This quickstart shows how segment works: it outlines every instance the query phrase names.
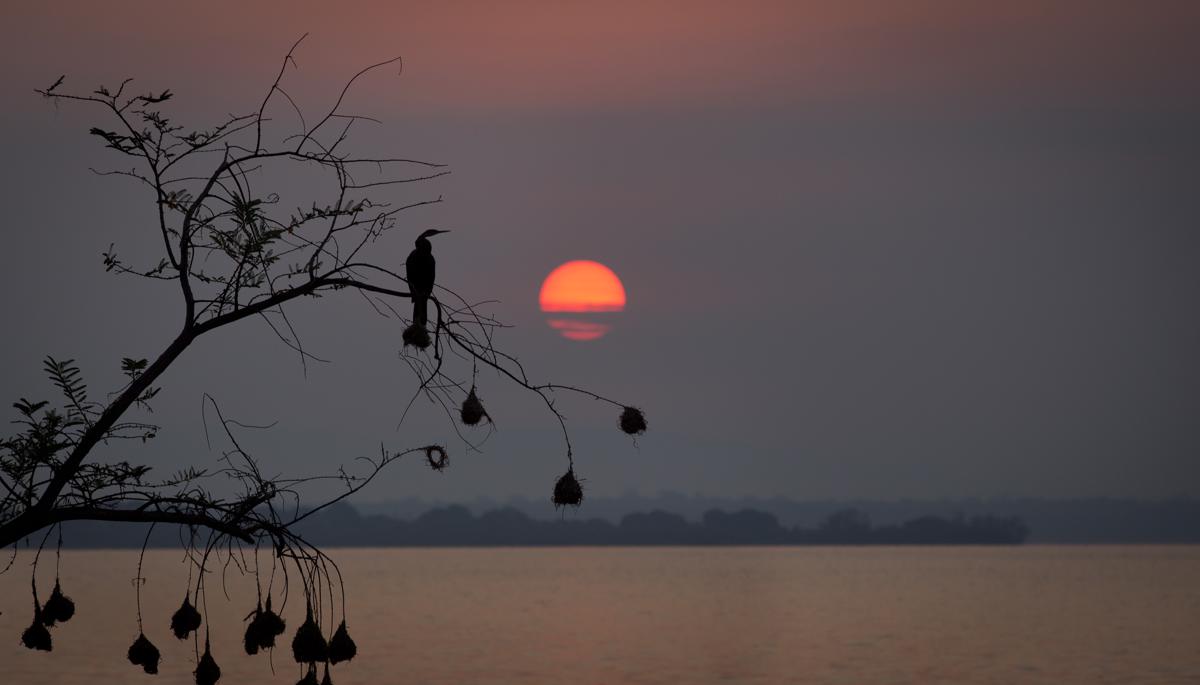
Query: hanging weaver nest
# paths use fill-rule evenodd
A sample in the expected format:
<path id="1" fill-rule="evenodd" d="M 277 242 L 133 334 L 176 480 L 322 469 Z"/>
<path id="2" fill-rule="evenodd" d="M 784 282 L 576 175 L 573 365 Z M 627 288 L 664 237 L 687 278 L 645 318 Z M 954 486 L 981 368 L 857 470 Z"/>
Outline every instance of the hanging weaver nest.
<path id="1" fill-rule="evenodd" d="M 206 637 L 205 650 L 194 672 L 196 685 L 214 685 L 221 678 L 221 671 L 211 654 L 209 643 Z"/>
<path id="2" fill-rule="evenodd" d="M 420 350 L 427 349 L 431 344 L 431 338 L 425 327 L 422 324 L 412 323 L 403 331 L 402 338 L 404 346 L 413 346 Z"/>
<path id="3" fill-rule="evenodd" d="M 71 599 L 63 594 L 58 579 L 51 594 L 42 610 L 42 623 L 47 626 L 53 626 L 57 622 L 67 622 L 72 618 L 75 612 L 75 604 Z"/>
<path id="4" fill-rule="evenodd" d="M 619 424 L 622 431 L 630 435 L 638 435 L 644 433 L 647 428 L 647 424 L 643 412 L 637 408 L 627 406 L 624 407 L 619 420 Z"/>
<path id="5" fill-rule="evenodd" d="M 42 609 L 35 599 L 35 608 L 33 620 L 31 624 L 22 634 L 22 642 L 26 648 L 33 650 L 52 651 L 52 640 L 49 632 L 44 624 L 44 620 L 42 614 Z"/>
<path id="6" fill-rule="evenodd" d="M 466 425 L 471 426 L 475 426 L 485 417 L 489 418 L 481 402 L 476 393 L 474 385 L 468 395 L 462 404 L 460 413 L 462 422 Z"/>
<path id="7" fill-rule="evenodd" d="M 437 471 L 441 471 L 448 466 L 448 455 L 444 447 L 437 445 L 430 445 L 423 448 L 425 452 L 428 463 L 431 468 Z"/>
<path id="8" fill-rule="evenodd" d="M 329 641 L 328 659 L 329 663 L 335 665 L 340 662 L 352 660 L 357 655 L 357 648 L 355 643 L 348 633 L 345 620 L 343 620 Z M 328 677 L 328 666 L 326 669 L 326 680 Z"/>
<path id="9" fill-rule="evenodd" d="M 297 683 L 297 685 L 319 685 L 317 678 L 316 668 L 315 664 L 309 664 L 307 670 L 306 675 L 301 678 Z"/>
<path id="10" fill-rule="evenodd" d="M 272 609 L 270 596 L 267 597 L 265 610 L 260 602 L 254 611 L 246 617 L 250 620 L 244 636 L 244 647 L 247 655 L 254 655 L 261 649 L 272 649 L 275 645 L 275 639 L 285 631 L 286 627 L 285 622 Z"/>
<path id="11" fill-rule="evenodd" d="M 329 664 L 326 664 L 323 677 L 321 681 L 320 685 L 332 685 L 332 682 L 329 671 Z"/>
<path id="12" fill-rule="evenodd" d="M 157 674 L 161 656 L 159 650 L 140 632 L 138 637 L 128 649 L 128 659 L 133 665 L 142 667 L 146 674 Z"/>
<path id="13" fill-rule="evenodd" d="M 292 642 L 293 655 L 296 662 L 303 663 L 325 662 L 328 656 L 328 645 L 313 617 L 310 604 L 306 611 L 306 620 L 297 631 Z"/>
<path id="14" fill-rule="evenodd" d="M 556 508 L 569 505 L 578 507 L 581 503 L 583 498 L 583 490 L 581 484 L 576 478 L 573 472 L 573 468 L 569 468 L 567 472 L 559 478 L 555 486 L 552 500 Z"/>
<path id="15" fill-rule="evenodd" d="M 171 630 L 178 639 L 186 639 L 189 633 L 198 630 L 202 621 L 201 615 L 191 603 L 189 598 L 185 593 L 185 598 L 179 609 L 174 613 L 171 619 Z"/>

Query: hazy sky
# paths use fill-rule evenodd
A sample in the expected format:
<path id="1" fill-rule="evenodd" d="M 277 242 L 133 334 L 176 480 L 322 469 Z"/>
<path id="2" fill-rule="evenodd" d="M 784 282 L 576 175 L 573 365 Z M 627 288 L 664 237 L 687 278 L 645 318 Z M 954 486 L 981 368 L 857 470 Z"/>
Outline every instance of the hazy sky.
<path id="1" fill-rule="evenodd" d="M 136 88 L 175 90 L 174 114 L 197 127 L 256 107 L 291 42 L 310 31 L 286 83 L 312 111 L 329 106 L 345 78 L 366 64 L 401 54 L 405 64 L 363 80 L 350 106 L 384 123 L 358 131 L 357 149 L 446 161 L 453 175 L 394 195 L 398 201 L 445 194 L 447 203 L 409 214 L 376 254 L 400 267 L 416 233 L 431 226 L 454 229 L 435 239 L 441 281 L 476 299 L 499 298 L 498 314 L 514 325 L 499 341 L 541 378 L 581 385 L 645 408 L 652 430 L 634 444 L 615 429 L 616 413 L 591 401 L 561 398 L 578 443 L 578 468 L 593 493 L 676 491 L 804 497 L 1046 496 L 1200 494 L 1200 91 L 1200 4 L 1184 2 L 475 3 L 23 3 L 0 14 L 4 231 L 0 387 L 8 398 L 51 396 L 38 368 L 45 353 L 79 359 L 97 395 L 118 385 L 120 356 L 152 357 L 170 340 L 181 318 L 176 287 L 105 275 L 99 253 L 115 242 L 125 255 L 152 254 L 157 238 L 145 193 L 87 170 L 129 164 L 103 151 L 86 129 L 105 123 L 99 111 L 49 103 L 31 93 L 66 72 L 66 86 L 86 89 L 134 76 Z M 201 393 L 209 392 L 236 418 L 278 427 L 249 439 L 259 457 L 279 472 L 328 471 L 358 455 L 441 440 L 451 445 L 453 468 L 440 475 L 415 463 L 395 466 L 365 498 L 546 495 L 565 464 L 552 418 L 495 378 L 481 378 L 479 390 L 500 428 L 481 454 L 467 454 L 438 413 L 424 406 L 397 430 L 413 379 L 396 357 L 400 330 L 353 296 L 300 303 L 294 320 L 313 352 L 334 362 L 302 373 L 298 360 L 256 321 L 203 340 L 166 375 L 155 418 L 166 427 L 157 444 L 117 454 L 170 469 L 210 461 L 200 419 Z M 535 299 L 543 276 L 576 257 L 605 262 L 625 281 L 629 305 L 606 338 L 588 344 L 564 340 L 548 327 Z"/>

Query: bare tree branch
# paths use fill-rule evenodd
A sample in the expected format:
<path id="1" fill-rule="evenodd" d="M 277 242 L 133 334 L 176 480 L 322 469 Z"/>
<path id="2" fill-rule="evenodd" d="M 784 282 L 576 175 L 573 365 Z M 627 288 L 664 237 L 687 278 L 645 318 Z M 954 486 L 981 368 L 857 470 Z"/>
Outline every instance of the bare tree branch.
<path id="1" fill-rule="evenodd" d="M 490 313 L 489 301 L 472 303 L 441 284 L 431 300 L 437 315 L 431 331 L 401 314 L 413 288 L 376 255 L 397 231 L 404 212 L 442 202 L 441 194 L 415 199 L 378 195 L 430 183 L 451 172 L 438 163 L 396 156 L 356 156 L 342 152 L 357 123 L 375 119 L 341 110 L 349 91 L 368 73 L 399 61 L 399 57 L 362 68 L 343 85 L 334 103 L 312 126 L 282 84 L 304 35 L 290 47 L 255 113 L 229 116 L 206 129 L 188 130 L 170 118 L 171 90 L 130 94 L 128 78 L 116 88 L 76 94 L 62 90 L 65 76 L 37 92 L 48 99 L 99 108 L 109 123 L 90 132 L 132 166 L 94 172 L 103 177 L 129 178 L 153 192 L 155 207 L 151 244 L 163 245 L 159 261 L 147 267 L 125 263 L 112 245 L 103 255 L 105 271 L 178 284 L 180 299 L 180 328 L 153 359 L 122 358 L 123 385 L 95 400 L 73 360 L 46 359 L 46 370 L 61 399 L 55 404 L 21 398 L 16 404 L 18 432 L 0 441 L 0 548 L 74 521 L 178 525 L 193 573 L 185 592 L 184 620 L 208 602 L 204 579 L 213 567 L 258 575 L 258 547 L 271 549 L 267 603 L 252 616 L 265 616 L 277 571 L 282 578 L 284 602 L 296 578 L 315 629 L 336 623 L 335 593 L 344 596 L 336 563 L 300 536 L 296 525 L 359 491 L 404 455 L 422 454 L 431 468 L 445 469 L 450 455 L 443 445 L 426 445 L 359 458 L 327 475 L 265 475 L 237 437 L 253 425 L 226 417 L 208 394 L 201 406 L 209 440 L 208 413 L 215 413 L 222 449 L 213 466 L 189 466 L 163 479 L 150 478 L 151 466 L 113 459 L 116 447 L 155 439 L 159 428 L 134 414 L 151 410 L 165 373 L 211 331 L 260 318 L 283 345 L 299 354 L 302 369 L 311 358 L 287 311 L 299 298 L 321 298 L 347 289 L 363 296 L 378 315 L 395 321 L 403 359 L 416 375 L 413 401 L 423 397 L 445 411 L 466 449 L 478 449 L 489 433 L 470 433 L 484 413 L 475 392 L 479 369 L 493 369 L 498 378 L 539 396 L 563 433 L 568 478 L 574 481 L 574 456 L 566 419 L 556 406 L 555 392 L 579 394 L 629 411 L 640 412 L 599 394 L 568 385 L 533 382 L 516 357 L 494 346 L 494 333 L 505 325 Z M 315 169 L 323 184 L 292 206 L 290 172 Z M 269 114 L 278 93 L 299 118 L 300 130 L 279 130 Z M 334 483 L 339 491 L 314 505 L 305 498 L 307 488 Z M 216 484 L 235 493 L 218 497 Z M 410 238 L 422 227 L 404 227 Z"/>

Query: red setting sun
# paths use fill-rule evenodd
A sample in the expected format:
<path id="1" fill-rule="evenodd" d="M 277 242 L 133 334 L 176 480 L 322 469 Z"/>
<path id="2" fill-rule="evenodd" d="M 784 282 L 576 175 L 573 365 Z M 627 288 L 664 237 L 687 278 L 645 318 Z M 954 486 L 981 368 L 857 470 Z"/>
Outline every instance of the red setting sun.
<path id="1" fill-rule="evenodd" d="M 572 260 L 554 269 L 545 279 L 540 290 L 539 301 L 542 311 L 561 314 L 608 313 L 623 311 L 626 303 L 626 293 L 623 285 L 615 273 L 603 264 L 589 260 Z M 570 340 L 582 341 L 598 339 L 611 329 L 609 324 L 565 316 L 548 319 L 549 325 Z"/>

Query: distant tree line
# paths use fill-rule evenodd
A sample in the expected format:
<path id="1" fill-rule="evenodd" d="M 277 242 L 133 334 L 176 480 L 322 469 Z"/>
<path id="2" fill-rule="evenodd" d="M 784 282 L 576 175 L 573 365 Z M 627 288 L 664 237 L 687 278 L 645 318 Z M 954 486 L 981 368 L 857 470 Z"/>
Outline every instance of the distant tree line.
<path id="1" fill-rule="evenodd" d="M 867 514 L 874 525 L 897 525 L 930 515 L 948 519 L 958 517 L 995 516 L 1020 518 L 1031 530 L 1026 543 L 1054 544 L 1200 544 L 1200 497 L 1184 496 L 1150 499 L 1100 497 L 1064 499 L 1016 497 L 909 499 L 876 500 L 866 499 L 842 500 L 795 499 L 784 497 L 727 497 L 663 492 L 654 495 L 628 494 L 589 497 L 581 513 L 590 518 L 601 518 L 616 524 L 628 513 L 661 510 L 679 514 L 690 520 L 699 520 L 709 510 L 737 511 L 749 509 L 771 513 L 785 527 L 818 528 L 835 512 L 852 508 Z M 352 503 L 363 514 L 378 514 L 409 520 L 445 503 L 410 497 L 380 501 L 359 500 Z M 543 494 L 535 497 L 511 497 L 501 501 L 482 496 L 461 503 L 476 514 L 503 507 L 513 507 L 536 519 L 547 518 L 548 508 Z"/>
<path id="2" fill-rule="evenodd" d="M 440 546 L 705 545 L 1006 545 L 1024 543 L 1030 530 L 1019 518 L 990 516 L 921 516 L 897 525 L 873 525 L 867 515 L 853 508 L 835 512 L 815 528 L 783 527 L 774 515 L 750 509 L 731 512 L 710 509 L 697 523 L 661 510 L 625 515 L 617 524 L 603 519 L 582 520 L 565 517 L 541 521 L 513 508 L 496 509 L 477 516 L 461 505 L 434 508 L 410 521 L 379 515 L 363 516 L 348 504 L 337 504 L 304 521 L 298 533 L 311 543 L 326 546 Z M 120 547 L 140 545 L 144 538 L 137 534 L 124 541 L 111 535 L 120 529 L 97 529 L 89 535 L 73 534 L 73 540 L 87 539 L 91 547 Z M 152 536 L 151 546 L 178 544 L 172 531 L 164 530 Z"/>

